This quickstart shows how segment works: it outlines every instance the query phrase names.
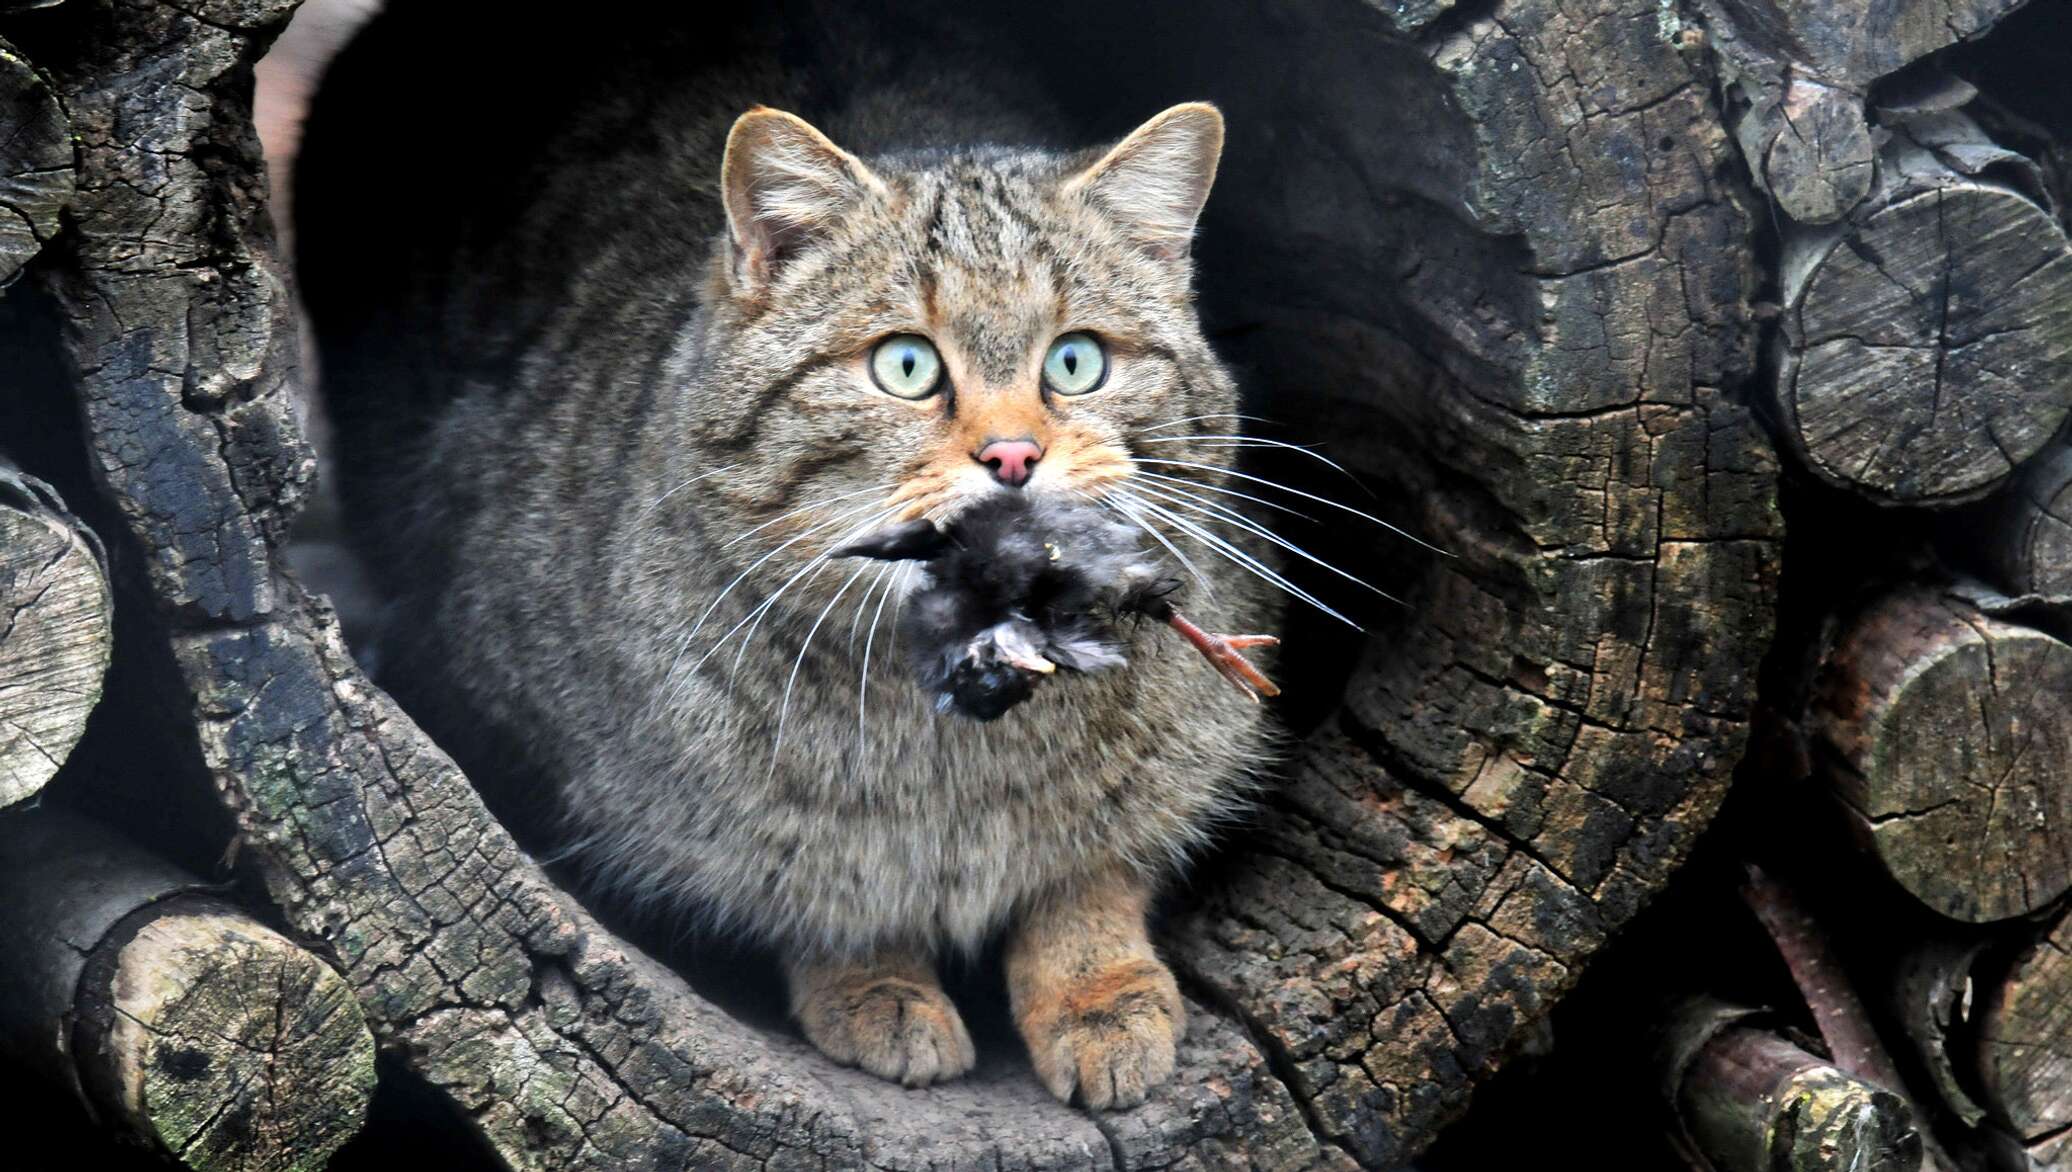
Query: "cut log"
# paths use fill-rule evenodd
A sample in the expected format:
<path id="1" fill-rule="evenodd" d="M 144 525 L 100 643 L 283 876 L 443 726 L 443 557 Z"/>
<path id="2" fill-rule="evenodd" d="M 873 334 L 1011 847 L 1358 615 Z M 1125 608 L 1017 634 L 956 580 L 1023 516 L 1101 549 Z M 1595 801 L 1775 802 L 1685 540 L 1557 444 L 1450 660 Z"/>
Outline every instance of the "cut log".
<path id="1" fill-rule="evenodd" d="M 194 1170 L 318 1169 L 363 1124 L 375 1081 L 373 1038 L 349 988 L 321 959 L 203 890 L 201 882 L 84 819 L 49 808 L 0 814 L 0 936 L 0 1044 L 15 1059 L 74 1089 L 97 1116 Z"/>
<path id="2" fill-rule="evenodd" d="M 2060 606 L 2072 602 L 2072 447 L 2056 446 L 2029 463 L 1995 503 L 1983 534 L 1984 548 L 1995 576 L 1995 584 L 2011 595 L 2036 595 Z"/>
<path id="3" fill-rule="evenodd" d="M 6 131 L 0 134 L 0 288 L 6 287 L 59 228 L 59 214 L 74 193 L 75 161 L 70 124 L 50 85 L 9 42 L 0 37 L 0 127 Z"/>
<path id="4" fill-rule="evenodd" d="M 60 768 L 83 733 L 88 717 L 99 700 L 113 645 L 113 605 L 102 548 L 97 538 L 70 514 L 49 485 L 23 474 L 0 458 L 0 809 L 37 794 Z"/>
<path id="5" fill-rule="evenodd" d="M 1980 1083 L 1992 1114 L 2027 1144 L 2037 1144 L 2072 1126 L 2072 916 L 2061 916 L 2050 933 L 2020 955 L 2003 979 L 1989 983 L 1981 993 L 1978 1017 L 1978 1064 Z"/>
<path id="6" fill-rule="evenodd" d="M 2010 181 L 2026 171 L 1959 114 L 1940 112 L 1892 133 L 1881 153 L 1879 187 L 1851 219 L 1823 230 L 1797 229 L 1786 232 L 1781 277 L 1784 314 L 1775 391 L 1785 440 L 1819 478 L 1886 505 L 1946 506 L 1982 497 L 2049 441 L 2072 411 L 2072 246 L 2050 209 L 2037 203 L 2031 183 Z"/>
<path id="7" fill-rule="evenodd" d="M 1922 1166 L 1925 1149 L 1913 1113 L 1901 1096 L 1849 1073 L 1756 1024 L 1753 1013 L 1701 1002 L 1680 1011 L 1668 1024 L 1668 1051 L 1689 1057 L 1672 1065 L 1667 1090 L 1688 1143 L 1719 1172 L 1909 1172 Z"/>
<path id="8" fill-rule="evenodd" d="M 2072 742 L 2072 648 L 2046 634 L 1990 617 L 1950 593 L 1915 587 L 1886 596 L 1861 615 L 1839 637 L 1818 678 L 1809 720 L 1834 784 L 1873 855 L 1898 882 L 1930 908 L 1954 919 L 1979 922 L 2024 915 L 2046 906 L 2072 885 Z"/>

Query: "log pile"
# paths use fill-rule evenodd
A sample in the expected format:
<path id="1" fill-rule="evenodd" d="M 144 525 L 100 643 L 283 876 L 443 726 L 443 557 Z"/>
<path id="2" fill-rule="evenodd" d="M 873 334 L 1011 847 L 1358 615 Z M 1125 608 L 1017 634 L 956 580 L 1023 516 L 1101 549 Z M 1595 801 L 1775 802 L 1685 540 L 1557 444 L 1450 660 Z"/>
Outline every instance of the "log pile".
<path id="1" fill-rule="evenodd" d="M 0 580 L 16 619 L 0 642 L 4 807 L 41 788 L 48 807 L 0 813 L 0 939 L 49 943 L 0 956 L 6 1059 L 64 1086 L 105 1124 L 193 1167 L 315 1167 L 361 1126 L 379 1048 L 510 1167 L 1401 1167 L 1543 1028 L 1552 1008 L 1679 870 L 1724 799 L 1757 712 L 1766 742 L 1794 744 L 1791 803 L 1833 811 L 1829 849 L 1948 932 L 1899 958 L 1868 955 L 1794 874 L 1750 888 L 1788 992 L 1769 1006 L 1690 1002 L 1660 1016 L 1659 1098 L 1681 1149 L 1719 1169 L 1906 1169 L 2018 1158 L 2068 1167 L 2064 1005 L 2069 754 L 2072 465 L 2058 436 L 2072 407 L 2072 254 L 2037 166 L 1991 138 L 1963 86 L 1909 65 L 1987 29 L 2016 2 L 1878 3 L 1878 22 L 1836 21 L 1825 5 L 1698 0 L 1701 23 L 1611 0 L 1325 6 L 1047 4 L 1044 18 L 1113 28 L 1053 72 L 1108 79 L 1057 96 L 1089 128 L 1187 92 L 1219 100 L 1237 133 L 1201 245 L 1205 306 L 1273 416 L 1345 421 L 1334 455 L 1452 557 L 1333 534 L 1353 568 L 1391 579 L 1412 602 L 1339 660 L 1350 681 L 1289 698 L 1317 713 L 1250 826 L 1180 894 L 1164 935 L 1194 1021 L 1174 1080 L 1136 1111 L 1094 1117 L 1053 1102 L 1006 1050 L 965 1081 L 912 1093 L 827 1064 L 791 1035 L 620 940 L 518 848 L 459 770 L 354 662 L 332 610 L 287 571 L 286 545 L 316 468 L 294 408 L 295 328 L 250 125 L 249 72 L 293 0 L 75 0 L 0 8 L 0 103 L 21 130 L 0 137 L 0 266 L 64 373 L 20 394 L 52 419 L 83 420 L 80 450 L 14 453 L 93 501 L 100 542 L 27 476 L 0 480 Z M 329 245 L 365 259 L 367 286 L 437 228 L 437 206 L 384 193 L 447 191 L 497 153 L 398 130 L 429 107 L 499 143 L 577 85 L 620 76 L 629 35 L 571 22 L 552 86 L 540 86 L 533 34 L 471 25 L 462 38 L 394 24 L 404 63 L 364 59 L 355 171 L 373 187 Z M 119 609 L 181 734 L 149 749 L 197 763 L 236 835 L 179 842 L 181 857 L 234 857 L 235 885 L 209 885 L 65 812 L 89 791 L 61 769 L 73 740 L 124 737 L 121 714 L 91 711 Z M 1864 515 L 1913 543 L 1899 557 L 1779 591 L 1780 477 L 1798 494 L 1790 541 L 1820 543 Z M 1803 670 L 1757 671 L 1778 619 L 1810 613 Z M 1032 5 L 956 16 L 1019 46 Z"/>
<path id="2" fill-rule="evenodd" d="M 2072 1045 L 2062 934 L 2072 899 L 2072 595 L 2072 453 L 2063 438 L 2072 392 L 2072 259 L 2046 158 L 2025 157 L 1988 135 L 1977 88 L 1927 64 L 1881 84 L 1867 62 L 1930 27 L 1900 15 L 1890 42 L 1825 6 L 1757 7 L 1707 4 L 1707 36 L 1745 102 L 1736 132 L 1778 231 L 1778 308 L 1764 393 L 1786 466 L 1792 541 L 1805 566 L 1779 602 L 1790 641 L 1774 652 L 1760 739 L 1779 749 L 1750 757 L 1751 782 L 1796 810 L 1793 832 L 1769 850 L 1780 876 L 1753 875 L 1745 895 L 1774 952 L 1773 1004 L 1759 1010 L 1702 1002 L 1665 1013 L 1658 1032 L 1681 1063 L 1663 1094 L 1683 1148 L 1714 1169 L 1861 1167 L 2035 1169 L 2072 1167 L 2064 1136 L 2072 1095 L 2063 1056 Z M 1999 15 L 1985 4 L 1956 6 L 1940 36 L 1968 37 Z M 1861 1127 L 1823 1132 L 1832 1104 L 1847 1101 Z"/>

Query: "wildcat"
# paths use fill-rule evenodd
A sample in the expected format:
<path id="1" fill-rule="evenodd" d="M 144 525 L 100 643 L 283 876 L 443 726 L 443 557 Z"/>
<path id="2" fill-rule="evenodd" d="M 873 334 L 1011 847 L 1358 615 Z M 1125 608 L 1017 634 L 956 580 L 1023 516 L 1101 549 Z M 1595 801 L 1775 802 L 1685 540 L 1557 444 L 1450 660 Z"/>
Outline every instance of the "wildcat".
<path id="1" fill-rule="evenodd" d="M 1230 431 L 1238 394 L 1201 333 L 1191 298 L 1190 238 L 1217 168 L 1225 127 L 1211 105 L 1176 105 L 1105 147 L 1053 149 L 1019 107 L 957 82 L 792 96 L 814 120 L 739 100 L 797 89 L 776 72 L 749 69 L 608 107 L 543 132 L 539 169 L 390 306 L 347 313 L 311 287 L 351 516 L 392 605 L 384 681 L 407 680 L 436 736 L 492 727 L 556 786 L 562 834 L 604 898 L 698 916 L 773 945 L 783 958 L 793 1017 L 826 1056 L 914 1086 L 954 1077 L 973 1065 L 973 1045 L 935 965 L 1001 934 L 1012 1014 L 1045 1086 L 1096 1109 L 1133 1105 L 1173 1072 L 1184 1004 L 1145 927 L 1155 890 L 1237 803 L 1243 778 L 1267 756 L 1262 710 L 1154 631 L 1131 641 L 1126 668 L 1049 685 L 993 725 L 940 715 L 883 642 L 913 578 L 902 566 L 830 558 L 859 533 L 908 517 L 944 520 L 997 493 L 1093 498 L 1156 536 L 1185 565 L 1194 612 L 1224 629 L 1270 629 L 1276 603 L 1228 554 L 1266 562 L 1245 531 L 1184 551 L 1186 517 L 1203 533 L 1232 451 L 1187 438 Z"/>

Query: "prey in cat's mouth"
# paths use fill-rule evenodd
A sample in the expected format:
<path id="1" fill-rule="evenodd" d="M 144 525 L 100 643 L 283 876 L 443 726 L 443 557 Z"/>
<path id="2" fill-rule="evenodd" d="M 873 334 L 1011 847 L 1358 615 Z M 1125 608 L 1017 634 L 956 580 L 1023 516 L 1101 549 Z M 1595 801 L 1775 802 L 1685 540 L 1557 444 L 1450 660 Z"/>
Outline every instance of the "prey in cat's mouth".
<path id="1" fill-rule="evenodd" d="M 1017 491 L 988 498 L 941 527 L 923 518 L 892 525 L 840 546 L 833 554 L 921 563 L 925 578 L 908 598 L 899 626 L 912 668 L 940 711 L 953 711 L 981 721 L 993 721 L 1033 694 L 1038 682 L 1059 672 L 1094 672 L 1126 664 L 1124 625 L 1131 619 L 1149 618 L 1171 625 L 1247 697 L 1274 696 L 1280 690 L 1243 656 L 1244 649 L 1277 645 L 1279 639 L 1265 635 L 1216 635 L 1203 630 L 1180 613 L 1175 600 L 1183 582 L 1160 558 L 1141 547 L 1136 530 L 1090 504 L 1035 498 Z"/>

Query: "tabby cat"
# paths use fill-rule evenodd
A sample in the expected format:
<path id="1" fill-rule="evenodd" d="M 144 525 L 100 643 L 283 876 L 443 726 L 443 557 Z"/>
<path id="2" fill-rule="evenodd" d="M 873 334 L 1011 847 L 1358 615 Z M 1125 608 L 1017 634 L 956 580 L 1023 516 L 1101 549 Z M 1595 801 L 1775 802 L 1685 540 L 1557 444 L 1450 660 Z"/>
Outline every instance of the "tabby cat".
<path id="1" fill-rule="evenodd" d="M 1197 439 L 1234 430 L 1236 389 L 1202 335 L 1191 297 L 1190 239 L 1220 158 L 1224 120 L 1209 104 L 1175 105 L 1105 148 L 1049 150 L 1016 114 L 963 87 L 819 100 L 815 121 L 738 101 L 743 86 L 707 82 L 552 131 L 537 178 L 397 305 L 345 323 L 314 294 L 351 510 L 374 568 L 393 598 L 386 677 L 445 698 L 441 738 L 476 723 L 502 730 L 557 787 L 564 837 L 606 898 L 697 915 L 773 946 L 784 957 L 792 1015 L 823 1054 L 913 1086 L 958 1076 L 974 1063 L 973 1045 L 935 967 L 1002 934 L 1012 1013 L 1045 1086 L 1096 1109 L 1132 1105 L 1173 1072 L 1184 1004 L 1145 927 L 1153 892 L 1227 812 L 1269 743 L 1260 710 L 1155 626 L 1136 634 L 1125 670 L 1053 682 L 991 725 L 937 713 L 885 644 L 912 570 L 827 556 L 847 539 L 901 517 L 947 518 L 994 493 L 1062 494 L 1102 501 L 1183 560 L 1189 612 L 1221 630 L 1272 629 L 1279 612 L 1241 560 L 1266 561 L 1247 533 L 1206 523 L 1229 498 L 1229 445 Z"/>

